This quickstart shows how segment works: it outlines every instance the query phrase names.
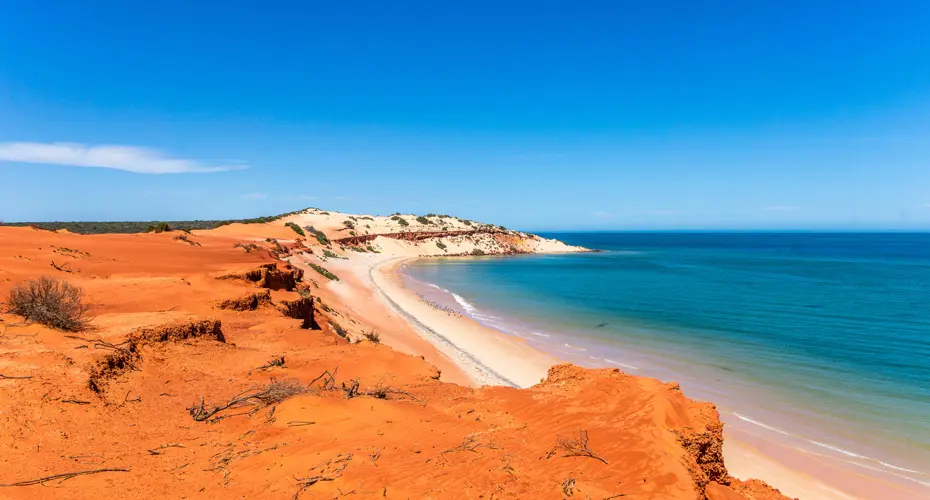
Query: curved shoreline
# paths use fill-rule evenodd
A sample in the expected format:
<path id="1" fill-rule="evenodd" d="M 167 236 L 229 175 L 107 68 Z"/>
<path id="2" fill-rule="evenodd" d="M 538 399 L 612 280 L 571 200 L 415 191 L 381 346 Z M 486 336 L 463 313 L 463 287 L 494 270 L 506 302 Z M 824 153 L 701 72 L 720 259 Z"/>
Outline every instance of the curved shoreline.
<path id="1" fill-rule="evenodd" d="M 398 314 L 440 352 L 451 360 L 477 385 L 500 385 L 525 388 L 534 385 L 546 376 L 549 367 L 560 362 L 555 357 L 531 347 L 521 340 L 485 326 L 467 317 L 452 317 L 421 303 L 419 298 L 400 282 L 400 274 L 395 269 L 417 257 L 399 257 L 376 263 L 369 269 L 369 276 L 375 292 L 387 306 Z"/>
<path id="2" fill-rule="evenodd" d="M 785 443 L 756 435 L 729 424 L 724 448 L 728 466 L 736 477 L 757 477 L 777 486 L 790 495 L 805 499 L 840 500 L 859 498 L 887 498 L 883 493 L 893 492 L 896 498 L 921 498 L 913 490 L 875 478 L 865 477 L 847 467 L 838 468 L 822 461 L 820 457 L 812 456 Z M 463 357 L 499 376 L 491 367 L 493 363 L 484 362 L 461 347 L 446 335 L 460 325 L 453 322 L 448 324 L 446 328 L 431 328 L 420 321 L 419 311 L 414 312 L 406 310 L 391 298 L 391 293 L 403 295 L 416 302 L 418 297 L 401 283 L 399 265 L 416 260 L 416 257 L 400 257 L 378 263 L 369 270 L 377 291 L 393 309 L 420 332 L 428 331 L 426 339 L 442 351 L 444 355 L 449 356 L 436 342 L 444 342 Z M 484 336 L 510 336 L 504 333 L 482 325 L 481 330 L 473 333 Z M 388 281 L 394 280 L 392 290 L 386 291 L 377 283 L 376 276 Z M 461 365 L 454 355 L 450 357 L 455 363 Z M 474 364 L 469 370 L 475 369 Z"/>
<path id="3" fill-rule="evenodd" d="M 422 336 L 443 354 L 449 358 L 477 385 L 500 385 L 514 387 L 519 387 L 514 382 L 497 373 L 494 369 L 486 365 L 450 340 L 420 321 L 412 314 L 406 310 L 386 293 L 375 274 L 390 272 L 381 268 L 389 266 L 399 266 L 416 258 L 399 257 L 391 260 L 385 261 L 370 268 L 369 273 L 376 296 L 387 304 L 389 308 L 402 317 Z"/>

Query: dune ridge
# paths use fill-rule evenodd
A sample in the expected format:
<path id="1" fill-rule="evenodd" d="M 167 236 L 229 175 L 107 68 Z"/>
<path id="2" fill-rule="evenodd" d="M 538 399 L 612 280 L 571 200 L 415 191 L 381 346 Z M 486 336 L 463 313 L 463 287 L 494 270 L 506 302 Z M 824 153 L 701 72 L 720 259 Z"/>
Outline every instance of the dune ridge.
<path id="1" fill-rule="evenodd" d="M 590 370 L 564 364 L 499 337 L 500 354 L 522 352 L 500 376 L 518 387 L 481 385 L 464 365 L 429 341 L 378 295 L 391 281 L 376 265 L 411 257 L 586 251 L 554 240 L 447 216 L 398 215 L 378 217 L 309 209 L 265 224 L 229 224 L 209 231 L 87 235 L 0 226 L 0 297 L 19 282 L 45 275 L 82 287 L 89 305 L 89 328 L 75 333 L 56 331 L 5 313 L 0 320 L 0 498 L 336 498 L 373 495 L 384 498 L 532 498 L 776 499 L 786 497 L 759 481 L 739 481 L 728 474 L 722 453 L 722 425 L 713 404 L 689 400 L 677 386 L 611 369 Z M 463 351 L 475 350 L 465 333 L 457 342 Z"/>

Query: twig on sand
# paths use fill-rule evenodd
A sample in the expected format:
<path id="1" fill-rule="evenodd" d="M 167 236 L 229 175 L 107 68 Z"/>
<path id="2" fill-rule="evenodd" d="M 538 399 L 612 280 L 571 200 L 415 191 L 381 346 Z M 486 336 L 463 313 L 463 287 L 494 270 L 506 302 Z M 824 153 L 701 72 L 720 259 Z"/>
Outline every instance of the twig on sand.
<path id="1" fill-rule="evenodd" d="M 67 399 L 59 401 L 62 403 L 68 403 L 82 405 L 88 405 L 92 403 L 89 401 L 80 400 L 72 399 Z"/>
<path id="2" fill-rule="evenodd" d="M 0 487 L 31 486 L 53 481 L 64 481 L 82 475 L 88 475 L 107 472 L 130 472 L 130 469 L 114 468 L 108 468 L 106 469 L 100 469 L 74 472 L 59 474 L 36 479 L 6 484 L 0 484 Z"/>
<path id="3" fill-rule="evenodd" d="M 314 421 L 290 421 L 286 424 L 290 427 L 303 426 L 316 424 L 315 423 Z"/>
<path id="4" fill-rule="evenodd" d="M 274 367 L 283 367 L 285 364 L 285 357 L 282 355 L 272 359 L 265 364 L 261 366 L 256 368 L 256 370 L 267 370 Z"/>
<path id="5" fill-rule="evenodd" d="M 7 379 L 30 379 L 34 377 L 30 376 L 11 376 L 0 373 L 0 380 Z"/>
<path id="6" fill-rule="evenodd" d="M 321 374 L 310 382 L 307 386 L 312 387 L 318 381 L 322 380 L 321 389 L 326 390 L 331 390 L 335 389 L 336 375 L 338 372 L 338 366 L 331 372 L 326 370 Z"/>
<path id="7" fill-rule="evenodd" d="M 168 448 L 185 448 L 184 444 L 176 443 L 171 443 L 169 444 L 165 444 L 152 449 L 147 450 L 148 453 L 152 455 L 158 455 L 162 454 L 158 451 Z"/>
<path id="8" fill-rule="evenodd" d="M 318 474 L 302 478 L 295 478 L 298 482 L 298 489 L 295 493 L 293 499 L 297 500 L 303 491 L 319 482 L 334 481 L 340 477 L 348 465 L 348 462 L 352 460 L 354 454 L 348 453 L 337 455 L 337 456 L 322 464 L 315 466 L 310 470 L 318 470 Z"/>
<path id="9" fill-rule="evenodd" d="M 254 406 L 254 410 L 236 414 L 237 415 L 248 413 L 250 415 L 264 407 L 272 406 L 283 401 L 288 398 L 307 391 L 306 387 L 293 380 L 278 381 L 273 378 L 270 383 L 263 387 L 253 387 L 232 397 L 228 402 L 206 409 L 203 396 L 199 404 L 188 408 L 189 413 L 195 421 L 205 421 L 212 418 L 217 419 L 225 418 L 226 416 L 213 417 L 218 413 L 231 409 L 241 408 L 247 406 Z"/>
<path id="10" fill-rule="evenodd" d="M 551 457 L 555 451 L 560 449 L 564 451 L 563 457 L 577 456 L 578 457 L 589 457 L 600 461 L 605 464 L 609 464 L 606 460 L 594 451 L 590 449 L 588 442 L 588 434 L 586 430 L 581 430 L 577 439 L 571 438 L 571 439 L 559 437 L 555 448 L 547 454 L 547 458 Z"/>

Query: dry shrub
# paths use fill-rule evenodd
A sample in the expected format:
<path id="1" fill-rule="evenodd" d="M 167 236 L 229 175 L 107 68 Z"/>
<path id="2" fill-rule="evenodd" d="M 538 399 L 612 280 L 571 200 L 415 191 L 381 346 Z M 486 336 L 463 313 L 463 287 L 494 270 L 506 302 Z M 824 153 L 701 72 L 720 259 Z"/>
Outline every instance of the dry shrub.
<path id="1" fill-rule="evenodd" d="M 308 391 L 308 387 L 295 380 L 288 380 L 278 381 L 274 379 L 267 385 L 262 387 L 253 387 L 234 396 L 227 402 L 207 408 L 202 397 L 199 404 L 188 408 L 189 413 L 195 421 L 205 421 L 211 419 L 220 419 L 226 416 L 215 416 L 227 410 L 248 407 L 252 407 L 251 413 L 265 407 L 277 404 L 289 398 Z"/>
<path id="2" fill-rule="evenodd" d="M 85 315 L 87 308 L 83 301 L 83 292 L 81 288 L 63 281 L 48 277 L 43 277 L 19 284 L 12 289 L 7 300 L 7 312 L 21 316 L 28 320 L 65 331 L 78 331 L 86 326 Z"/>

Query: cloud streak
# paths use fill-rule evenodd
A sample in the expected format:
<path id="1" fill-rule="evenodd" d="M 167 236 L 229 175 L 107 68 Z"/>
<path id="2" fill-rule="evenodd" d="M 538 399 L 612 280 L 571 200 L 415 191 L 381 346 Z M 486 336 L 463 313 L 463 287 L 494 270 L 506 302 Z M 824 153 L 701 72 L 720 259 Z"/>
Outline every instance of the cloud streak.
<path id="1" fill-rule="evenodd" d="M 208 165 L 195 160 L 179 158 L 172 158 L 157 150 L 139 147 L 114 145 L 90 145 L 75 143 L 44 143 L 19 142 L 15 143 L 0 143 L 0 162 L 7 162 L 101 168 L 106 168 L 144 174 L 206 173 L 246 169 L 246 165 Z"/>

